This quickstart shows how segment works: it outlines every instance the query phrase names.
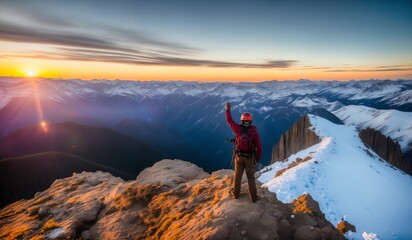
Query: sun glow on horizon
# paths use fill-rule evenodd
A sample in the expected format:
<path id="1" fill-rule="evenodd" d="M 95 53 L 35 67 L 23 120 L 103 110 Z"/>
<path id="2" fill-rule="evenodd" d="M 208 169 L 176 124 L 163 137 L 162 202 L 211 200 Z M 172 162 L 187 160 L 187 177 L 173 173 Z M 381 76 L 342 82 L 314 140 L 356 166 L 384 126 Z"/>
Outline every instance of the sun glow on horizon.
<path id="1" fill-rule="evenodd" d="M 28 70 L 27 70 L 25 74 L 26 74 L 27 77 L 34 77 L 38 76 L 39 72 L 35 69 L 30 69 Z"/>
<path id="2" fill-rule="evenodd" d="M 41 121 L 40 126 L 41 124 L 41 129 L 42 127 L 43 131 L 47 133 L 48 131 L 47 123 L 45 121 Z"/>

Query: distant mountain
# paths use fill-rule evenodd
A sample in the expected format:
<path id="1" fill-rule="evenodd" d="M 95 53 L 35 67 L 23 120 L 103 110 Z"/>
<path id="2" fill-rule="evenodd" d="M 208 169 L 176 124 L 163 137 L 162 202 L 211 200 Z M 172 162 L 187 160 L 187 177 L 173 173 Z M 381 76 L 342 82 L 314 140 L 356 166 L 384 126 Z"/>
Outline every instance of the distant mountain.
<path id="1" fill-rule="evenodd" d="M 315 109 L 309 112 L 310 114 L 318 116 L 328 120 L 332 122 L 333 123 L 342 125 L 345 123 L 342 120 L 335 115 L 329 111 L 323 108 L 317 108 L 319 109 Z"/>
<path id="2" fill-rule="evenodd" d="M 407 150 L 412 147 L 412 121 L 407 121 L 412 119 L 412 112 L 406 112 L 390 109 L 382 110 L 360 105 L 358 106 L 351 105 L 349 106 L 345 106 L 332 112 L 348 125 L 352 125 L 360 129 L 372 128 L 378 130 L 387 136 L 389 136 L 395 141 L 399 142 L 403 150 Z"/>
<path id="3" fill-rule="evenodd" d="M 36 192 L 42 191 L 48 188 L 56 179 L 68 177 L 72 175 L 75 172 L 79 173 L 83 171 L 97 171 L 97 170 L 109 172 L 124 179 L 134 179 L 133 175 L 124 173 L 117 170 L 70 154 L 58 152 L 45 152 L 43 153 L 39 153 L 27 155 L 20 157 L 1 159 L 0 162 L 0 208 L 9 203 L 25 198 L 32 198 Z"/>
<path id="4" fill-rule="evenodd" d="M 150 146 L 167 157 L 174 159 L 196 159 L 198 160 L 193 162 L 210 172 L 214 168 L 208 165 L 207 159 L 200 154 L 194 151 L 192 144 L 193 141 L 183 134 L 172 129 L 159 124 L 156 125 L 147 123 L 143 121 L 129 119 L 125 119 L 111 128 L 120 133 L 131 137 Z"/>
<path id="5" fill-rule="evenodd" d="M 232 112 L 235 119 L 239 119 L 242 112 L 247 111 L 252 113 L 262 139 L 263 149 L 262 164 L 270 164 L 272 146 L 293 123 L 306 113 L 320 109 L 337 110 L 347 105 L 362 105 L 378 109 L 393 109 L 412 112 L 412 81 L 408 80 L 391 81 L 387 80 L 347 81 L 274 81 L 255 83 L 200 82 L 170 81 L 166 82 L 150 81 L 117 81 L 95 80 L 91 81 L 48 79 L 29 80 L 21 78 L 0 78 L 0 116 L 0 136 L 4 136 L 22 127 L 32 124 L 37 124 L 42 120 L 52 123 L 68 121 L 94 126 L 110 128 L 133 137 L 137 140 L 142 141 L 141 134 L 127 128 L 127 121 L 136 122 L 146 128 L 143 132 L 159 128 L 161 133 L 174 135 L 173 139 L 185 146 L 176 150 L 172 146 L 165 149 L 156 145 L 159 141 L 155 134 L 147 134 L 148 138 L 143 141 L 149 143 L 151 147 L 166 153 L 167 157 L 184 156 L 187 161 L 208 163 L 201 166 L 210 171 L 222 168 L 229 168 L 233 146 L 224 140 L 234 136 L 225 122 L 223 107 L 225 102 L 230 101 L 233 107 Z M 38 113 L 37 105 L 39 104 L 43 117 Z"/>
<path id="6" fill-rule="evenodd" d="M 317 135 L 321 141 L 308 147 L 304 146 L 285 158 L 274 163 L 261 171 L 261 175 L 258 180 L 271 191 L 275 193 L 281 202 L 287 202 L 304 193 L 308 193 L 319 201 L 320 208 L 331 223 L 336 224 L 343 218 L 356 227 L 356 232 L 345 236 L 350 239 L 412 239 L 412 231 L 409 225 L 412 220 L 412 177 L 404 172 L 396 168 L 385 161 L 370 148 L 366 146 L 360 138 L 358 132 L 354 126 L 335 124 L 323 118 L 313 115 L 308 115 L 309 124 L 305 125 L 307 131 Z M 295 139 L 291 139 L 290 144 L 293 144 Z M 292 128 L 290 131 L 295 132 Z"/>
<path id="7" fill-rule="evenodd" d="M 160 153 L 145 144 L 138 141 L 132 138 L 118 133 L 112 130 L 103 128 L 91 127 L 75 123 L 66 122 L 62 123 L 50 124 L 46 126 L 37 125 L 27 127 L 20 129 L 5 137 L 0 139 L 0 159 L 21 156 L 29 154 L 53 151 L 66 153 L 84 158 L 99 164 L 107 166 L 126 173 L 134 175 L 164 157 Z"/>
<path id="8" fill-rule="evenodd" d="M 36 124 L 39 124 L 46 119 L 48 123 L 69 122 L 74 122 L 82 124 L 97 126 L 103 126 L 103 123 L 99 121 L 99 117 L 92 109 L 84 107 L 81 103 L 76 103 L 77 107 L 71 106 L 71 107 L 64 103 L 53 100 L 54 99 L 40 98 L 35 100 L 34 98 L 25 96 L 26 97 L 20 97 L 14 98 L 0 110 L 0 137 L 3 137 L 11 133 L 20 128 Z"/>

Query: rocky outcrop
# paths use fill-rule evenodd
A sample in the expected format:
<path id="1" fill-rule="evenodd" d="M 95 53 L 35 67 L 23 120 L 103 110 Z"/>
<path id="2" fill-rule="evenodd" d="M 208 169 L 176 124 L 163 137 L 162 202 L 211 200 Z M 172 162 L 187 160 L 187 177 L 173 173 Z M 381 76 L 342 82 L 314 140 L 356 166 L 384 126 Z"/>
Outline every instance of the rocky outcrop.
<path id="1" fill-rule="evenodd" d="M 348 222 L 346 221 L 342 221 L 338 223 L 337 227 L 339 232 L 343 235 L 349 231 L 356 232 L 356 227 Z"/>
<path id="2" fill-rule="evenodd" d="M 401 148 L 399 144 L 394 142 L 391 138 L 384 135 L 379 131 L 369 128 L 359 131 L 359 135 L 363 142 L 372 149 L 382 158 L 392 165 L 398 168 L 411 175 L 412 174 L 411 167 L 408 161 L 406 156 L 402 153 Z"/>
<path id="3" fill-rule="evenodd" d="M 163 160 L 146 169 L 133 181 L 126 182 L 107 173 L 100 172 L 75 174 L 71 177 L 55 181 L 49 189 L 36 195 L 33 199 L 18 201 L 0 210 L 0 239 L 76 239 L 80 238 L 85 239 L 344 239 L 337 230 L 326 220 L 317 203 L 308 195 L 304 195 L 290 204 L 285 204 L 277 200 L 276 195 L 263 188 L 259 188 L 258 193 L 262 199 L 252 204 L 247 193 L 247 183 L 244 175 L 241 197 L 235 200 L 230 197 L 228 190 L 233 179 L 233 170 L 220 170 L 209 175 L 194 164 L 178 160 Z"/>
<path id="4" fill-rule="evenodd" d="M 291 126 L 284 134 L 282 134 L 277 144 L 273 147 L 272 152 L 272 157 L 271 162 L 273 163 L 278 161 L 282 161 L 291 155 L 299 151 L 307 148 L 311 146 L 320 142 L 320 138 L 310 129 L 311 125 L 309 118 L 306 114 Z"/>

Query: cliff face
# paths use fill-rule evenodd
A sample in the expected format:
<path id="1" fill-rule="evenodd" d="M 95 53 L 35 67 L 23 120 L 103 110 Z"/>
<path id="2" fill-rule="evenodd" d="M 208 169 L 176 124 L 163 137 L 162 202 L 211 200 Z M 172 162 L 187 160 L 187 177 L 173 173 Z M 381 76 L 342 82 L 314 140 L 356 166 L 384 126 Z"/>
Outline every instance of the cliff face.
<path id="1" fill-rule="evenodd" d="M 412 174 L 411 167 L 406 156 L 402 152 L 399 144 L 394 142 L 391 138 L 385 136 L 379 131 L 369 128 L 359 131 L 359 136 L 366 145 L 370 147 L 381 157 L 394 166 L 398 168 L 411 175 Z"/>
<path id="2" fill-rule="evenodd" d="M 307 115 L 305 115 L 292 125 L 292 127 L 287 130 L 284 134 L 282 134 L 277 144 L 275 144 L 272 150 L 272 163 L 283 160 L 290 156 L 290 155 L 307 148 L 311 146 L 320 142 L 320 138 L 312 131 L 308 128 L 312 126 L 311 125 L 309 119 Z"/>
<path id="3" fill-rule="evenodd" d="M 126 182 L 107 173 L 99 172 L 94 173 L 84 172 L 65 179 L 56 180 L 48 190 L 37 194 L 33 199 L 18 201 L 0 210 L 0 239 L 7 239 L 79 239 L 216 239 L 344 239 L 337 230 L 326 220 L 317 203 L 307 193 L 288 205 L 278 201 L 275 195 L 264 188 L 257 188 L 261 199 L 255 203 L 251 203 L 247 194 L 247 184 L 245 176 L 242 183 L 242 192 L 239 199 L 232 199 L 228 192 L 234 173 L 230 170 L 220 170 L 209 175 L 194 164 L 178 160 L 163 160 L 146 169 L 133 181 Z"/>

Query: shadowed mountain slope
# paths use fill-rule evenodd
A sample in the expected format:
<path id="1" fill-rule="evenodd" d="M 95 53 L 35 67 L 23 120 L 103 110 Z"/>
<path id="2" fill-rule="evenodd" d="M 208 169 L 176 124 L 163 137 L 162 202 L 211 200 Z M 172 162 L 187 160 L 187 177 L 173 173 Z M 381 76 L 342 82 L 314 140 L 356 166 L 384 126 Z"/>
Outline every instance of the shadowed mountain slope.
<path id="1" fill-rule="evenodd" d="M 126 179 L 131 179 L 132 175 L 121 172 L 115 169 L 104 166 L 77 156 L 71 155 L 66 153 L 52 152 L 44 152 L 46 153 L 41 153 L 26 155 L 22 157 L 8 158 L 0 160 L 0 207 L 23 198 L 32 198 L 36 192 L 46 190 L 54 180 L 71 176 L 74 172 L 91 171 L 95 171 L 99 170 L 109 172 L 116 176 Z"/>
<path id="2" fill-rule="evenodd" d="M 0 140 L 0 159 L 5 158 L 21 156 L 34 153 L 53 151 L 62 152 L 76 155 L 94 162 L 100 164 L 134 175 L 151 165 L 162 158 L 162 154 L 142 143 L 137 141 L 130 137 L 122 135 L 110 129 L 91 127 L 69 122 L 52 124 L 47 126 L 32 126 L 20 129 Z"/>

